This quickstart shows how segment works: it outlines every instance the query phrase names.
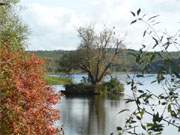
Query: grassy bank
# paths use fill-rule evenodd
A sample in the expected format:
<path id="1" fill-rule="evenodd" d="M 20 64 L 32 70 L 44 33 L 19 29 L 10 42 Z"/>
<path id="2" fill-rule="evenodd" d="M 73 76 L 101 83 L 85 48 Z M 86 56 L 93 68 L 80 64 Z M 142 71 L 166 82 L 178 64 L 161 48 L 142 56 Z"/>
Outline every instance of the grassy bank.
<path id="1" fill-rule="evenodd" d="M 45 78 L 49 85 L 62 85 L 71 84 L 72 82 L 72 80 L 68 78 L 64 78 L 54 77 L 46 76 Z"/>
<path id="2" fill-rule="evenodd" d="M 54 72 L 52 71 L 48 71 L 48 74 L 52 75 L 65 74 L 81 74 L 83 72 L 79 70 L 73 70 L 68 72 L 62 71 L 58 71 Z"/>

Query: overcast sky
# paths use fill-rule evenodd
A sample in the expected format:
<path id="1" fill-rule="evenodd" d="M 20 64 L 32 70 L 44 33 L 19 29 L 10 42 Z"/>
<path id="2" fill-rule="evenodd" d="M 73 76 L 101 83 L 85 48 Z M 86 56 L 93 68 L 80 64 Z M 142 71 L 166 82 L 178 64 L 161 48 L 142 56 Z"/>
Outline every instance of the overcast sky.
<path id="1" fill-rule="evenodd" d="M 103 28 L 104 26 L 109 27 L 115 26 L 118 32 L 120 32 L 120 38 L 124 39 L 124 44 L 125 42 L 127 48 L 138 49 L 141 47 L 142 35 L 143 28 L 142 25 L 129 25 L 132 19 L 130 12 L 141 8 L 143 12 L 149 15 L 154 15 L 159 14 L 160 18 L 157 19 L 161 21 L 160 27 L 162 31 L 167 31 L 171 33 L 175 33 L 180 27 L 180 0 L 21 0 L 21 11 L 24 22 L 28 25 L 30 33 L 29 37 L 29 41 L 27 49 L 32 50 L 53 50 L 57 49 L 70 50 L 75 49 L 79 45 L 79 41 L 76 30 L 80 26 L 86 26 L 90 24 L 93 24 L 99 29 Z M 171 46 L 170 50 L 175 50 L 177 49 Z"/>

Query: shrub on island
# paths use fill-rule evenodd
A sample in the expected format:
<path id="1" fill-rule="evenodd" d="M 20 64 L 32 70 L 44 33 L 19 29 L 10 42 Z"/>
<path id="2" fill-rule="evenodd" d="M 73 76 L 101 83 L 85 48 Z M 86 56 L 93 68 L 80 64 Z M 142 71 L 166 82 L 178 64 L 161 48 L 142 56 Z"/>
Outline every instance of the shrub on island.
<path id="1" fill-rule="evenodd" d="M 69 84 L 65 85 L 65 91 L 62 92 L 66 95 L 100 95 L 117 94 L 122 94 L 124 90 L 124 88 L 123 84 L 119 82 L 116 78 L 112 78 L 111 80 L 107 82 L 102 82 L 104 83 L 94 85 L 86 83 L 73 84 Z"/>

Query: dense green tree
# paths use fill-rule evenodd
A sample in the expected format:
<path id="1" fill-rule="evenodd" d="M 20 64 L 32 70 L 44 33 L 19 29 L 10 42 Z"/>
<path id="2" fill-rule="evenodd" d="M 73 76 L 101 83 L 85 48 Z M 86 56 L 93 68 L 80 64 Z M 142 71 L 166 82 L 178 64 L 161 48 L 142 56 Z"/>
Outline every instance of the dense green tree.
<path id="1" fill-rule="evenodd" d="M 25 44 L 26 40 L 25 40 L 27 36 L 27 28 L 21 21 L 18 15 L 17 14 L 15 6 L 16 6 L 15 4 L 19 1 L 17 0 L 7 0 L 3 2 L 3 3 L 0 7 L 0 45 L 7 44 L 11 45 L 11 48 L 15 50 L 18 49 L 23 49 Z"/>

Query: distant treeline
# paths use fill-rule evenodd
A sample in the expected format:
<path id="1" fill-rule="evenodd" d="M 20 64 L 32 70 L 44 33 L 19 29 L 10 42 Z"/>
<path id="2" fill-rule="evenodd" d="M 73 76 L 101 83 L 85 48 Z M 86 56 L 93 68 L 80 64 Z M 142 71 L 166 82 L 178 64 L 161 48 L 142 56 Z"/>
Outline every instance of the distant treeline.
<path id="1" fill-rule="evenodd" d="M 155 73 L 159 71 L 161 68 L 165 68 L 171 70 L 176 70 L 176 72 L 180 73 L 180 52 L 159 52 L 158 51 L 156 56 L 152 63 L 150 63 L 147 72 L 151 73 Z M 111 70 L 117 72 L 131 72 L 142 71 L 142 65 L 136 64 L 136 57 L 139 53 L 140 52 L 135 50 L 129 49 L 123 49 L 119 55 L 119 60 L 118 64 L 114 65 L 111 66 Z M 52 51 L 27 51 L 30 53 L 34 53 L 46 61 L 46 67 L 49 73 L 56 73 L 63 72 L 60 64 L 61 58 L 65 55 L 67 55 L 76 52 L 74 51 L 67 51 L 59 50 L 56 50 Z M 166 65 L 170 65 L 165 63 L 170 62 L 172 62 L 171 67 L 166 67 Z M 150 54 L 155 52 L 145 52 Z M 157 54 L 161 53 L 161 56 Z M 108 52 L 111 52 L 111 48 L 110 51 Z M 176 69 L 173 68 L 176 67 Z"/>

